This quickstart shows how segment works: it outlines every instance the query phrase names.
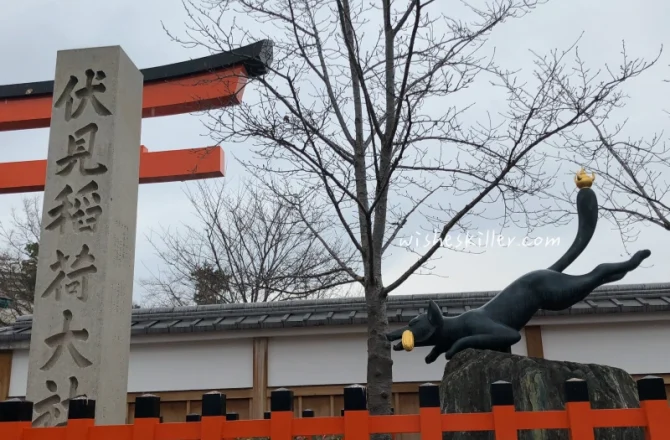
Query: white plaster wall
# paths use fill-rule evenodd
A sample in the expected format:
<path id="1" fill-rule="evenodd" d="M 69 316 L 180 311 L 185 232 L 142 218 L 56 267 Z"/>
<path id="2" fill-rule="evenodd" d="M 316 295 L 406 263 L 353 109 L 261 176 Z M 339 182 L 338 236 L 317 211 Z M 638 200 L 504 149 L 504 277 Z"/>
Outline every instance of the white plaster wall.
<path id="1" fill-rule="evenodd" d="M 366 335 L 359 333 L 346 335 L 274 337 L 269 339 L 268 354 L 268 382 L 271 387 L 281 386 L 285 387 L 296 386 L 366 383 L 367 348 Z M 426 364 L 424 358 L 430 351 L 430 347 L 417 347 L 410 353 L 392 351 L 394 382 L 420 382 L 441 380 L 447 362 L 442 355 L 433 364 Z M 513 347 L 513 354 L 527 355 L 525 338 L 522 333 L 522 340 Z"/>
<path id="2" fill-rule="evenodd" d="M 28 360 L 29 350 L 15 350 L 12 354 L 12 363 L 11 372 L 8 395 L 10 397 L 22 397 L 26 396 L 28 365 Z"/>
<path id="3" fill-rule="evenodd" d="M 670 321 L 652 321 L 650 322 L 631 322 L 575 325 L 543 325 L 542 330 L 544 354 L 547 359 L 571 361 L 575 362 L 604 364 L 620 368 L 631 374 L 660 374 L 670 372 Z"/>
<path id="4" fill-rule="evenodd" d="M 344 335 L 277 337 L 268 338 L 268 383 L 269 387 L 284 386 L 366 383 L 366 363 L 367 351 L 365 334 L 348 334 Z"/>
<path id="5" fill-rule="evenodd" d="M 128 387 L 128 392 L 149 392 L 251 388 L 253 384 L 253 348 L 251 338 L 241 340 L 218 340 L 186 343 L 140 344 L 131 345 L 130 353 Z M 13 352 L 9 394 L 11 398 L 26 395 L 28 363 L 28 349 Z"/>
<path id="6" fill-rule="evenodd" d="M 296 386 L 323 385 L 365 383 L 367 372 L 367 340 L 365 334 L 359 334 L 321 336 L 283 337 L 270 338 L 268 346 L 268 382 L 270 387 L 281 386 L 287 387 Z M 432 364 L 428 365 L 423 360 L 431 348 L 421 347 L 414 349 L 411 353 L 401 352 L 391 352 L 394 361 L 393 376 L 395 382 L 422 381 L 436 381 L 441 379 L 446 361 L 441 357 Z"/>
<path id="7" fill-rule="evenodd" d="M 409 353 L 402 351 L 392 351 L 393 367 L 393 378 L 394 382 L 440 382 L 442 378 L 447 362 L 443 355 L 439 357 L 431 364 L 426 364 L 424 359 L 431 349 L 431 347 L 416 347 Z"/>
<path id="8" fill-rule="evenodd" d="M 221 340 L 187 343 L 135 344 L 131 345 L 130 356 L 128 392 L 226 389 L 249 388 L 253 387 L 253 347 L 251 338 L 241 340 Z"/>
<path id="9" fill-rule="evenodd" d="M 511 350 L 512 354 L 523 356 L 527 356 L 528 355 L 526 342 L 525 329 L 522 329 L 520 333 L 521 335 L 521 340 L 516 344 L 511 347 Z"/>

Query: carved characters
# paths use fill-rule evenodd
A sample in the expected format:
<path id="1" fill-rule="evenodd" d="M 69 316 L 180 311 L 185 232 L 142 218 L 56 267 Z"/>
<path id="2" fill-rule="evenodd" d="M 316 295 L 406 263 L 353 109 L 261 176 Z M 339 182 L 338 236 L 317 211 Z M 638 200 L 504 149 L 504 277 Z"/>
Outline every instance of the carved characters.
<path id="1" fill-rule="evenodd" d="M 97 98 L 96 93 L 104 93 L 107 89 L 102 82 L 106 76 L 103 71 L 99 71 L 95 72 L 91 69 L 87 69 L 85 73 L 86 79 L 86 83 L 84 87 L 74 91 L 75 86 L 79 83 L 79 79 L 72 74 L 64 90 L 54 104 L 56 108 L 60 108 L 65 104 L 65 120 L 69 122 L 72 118 L 76 119 L 81 116 L 89 100 L 91 101 L 92 106 L 98 115 L 103 116 L 108 116 L 112 114 Z M 77 108 L 73 111 L 74 99 L 73 94 L 79 101 Z M 98 81 L 98 84 L 93 84 L 94 79 Z"/>
<path id="2" fill-rule="evenodd" d="M 64 189 L 56 196 L 55 200 L 58 204 L 56 207 L 49 210 L 48 215 L 54 219 L 45 228 L 48 230 L 52 230 L 59 228 L 60 232 L 64 233 L 64 225 L 70 216 L 70 212 L 73 206 L 70 200 L 70 196 L 72 195 L 73 191 L 70 185 L 66 185 Z"/>
<path id="3" fill-rule="evenodd" d="M 98 125 L 94 123 L 90 123 L 72 134 L 68 136 L 68 151 L 66 156 L 56 161 L 56 163 L 60 168 L 55 174 L 65 176 L 69 175 L 77 163 L 78 164 L 81 175 L 97 175 L 105 173 L 108 168 L 104 165 L 99 163 L 92 167 L 87 166 L 88 162 L 92 157 L 95 146 L 96 135 L 99 129 Z"/>
<path id="4" fill-rule="evenodd" d="M 100 205 L 101 197 L 98 191 L 99 187 L 96 181 L 92 180 L 75 193 L 70 185 L 66 185 L 60 193 L 55 197 L 56 206 L 46 213 L 53 219 L 46 227 L 47 230 L 53 230 L 57 228 L 63 233 L 65 224 L 69 221 L 72 223 L 76 231 L 82 232 L 86 231 L 95 232 L 98 219 L 103 211 Z"/>
<path id="5" fill-rule="evenodd" d="M 66 424 L 66 417 L 68 410 L 70 400 L 77 397 L 78 381 L 75 376 L 70 376 L 69 381 L 70 385 L 69 392 L 66 397 L 62 397 L 58 392 L 58 387 L 57 383 L 51 380 L 46 380 L 46 388 L 51 394 L 34 405 L 34 410 L 37 415 L 34 421 L 34 425 L 38 427 L 49 426 L 62 426 Z"/>
<path id="6" fill-rule="evenodd" d="M 68 266 L 68 261 L 71 255 L 66 255 L 59 250 L 56 251 L 57 257 L 57 261 L 50 265 L 50 269 L 58 274 L 42 294 L 42 298 L 49 297 L 53 292 L 56 301 L 60 301 L 62 289 L 65 288 L 66 293 L 71 295 L 84 302 L 88 299 L 87 280 L 87 275 L 98 272 L 94 264 L 95 258 L 90 252 L 88 245 L 82 245 L 81 251 L 75 258 L 73 262 Z"/>
<path id="7" fill-rule="evenodd" d="M 74 202 L 74 207 L 75 211 L 72 215 L 72 219 L 76 222 L 76 226 L 80 231 L 84 231 L 88 230 L 95 233 L 98 218 L 102 213 L 102 209 L 100 205 L 101 198 L 98 192 L 98 185 L 95 181 L 91 180 L 88 184 L 81 188 L 77 193 Z"/>
<path id="8" fill-rule="evenodd" d="M 49 337 L 44 341 L 46 345 L 54 349 L 50 358 L 40 369 L 44 371 L 49 370 L 53 367 L 63 354 L 64 349 L 67 349 L 77 366 L 81 368 L 86 368 L 93 363 L 79 352 L 74 343 L 76 341 L 84 341 L 88 340 L 89 334 L 87 330 L 83 328 L 79 330 L 71 330 L 70 327 L 72 319 L 72 314 L 70 310 L 65 310 L 63 313 L 64 320 L 63 327 L 61 332 Z"/>

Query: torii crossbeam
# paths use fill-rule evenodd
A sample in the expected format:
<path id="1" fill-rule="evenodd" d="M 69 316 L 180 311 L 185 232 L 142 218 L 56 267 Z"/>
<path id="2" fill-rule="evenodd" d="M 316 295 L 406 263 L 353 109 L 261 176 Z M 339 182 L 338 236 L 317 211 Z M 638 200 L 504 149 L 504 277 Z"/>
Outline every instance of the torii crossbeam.
<path id="1" fill-rule="evenodd" d="M 272 41 L 263 40 L 235 50 L 188 61 L 141 70 L 144 77 L 142 118 L 174 115 L 240 104 L 247 79 L 265 74 L 272 59 Z M 224 154 L 219 146 L 167 151 L 149 152 L 143 146 L 140 162 L 140 183 L 154 183 L 200 179 L 224 176 Z M 0 132 L 49 127 L 51 118 L 54 81 L 38 82 L 0 86 Z M 45 184 L 46 160 L 0 163 L 0 194 L 42 191 Z"/>

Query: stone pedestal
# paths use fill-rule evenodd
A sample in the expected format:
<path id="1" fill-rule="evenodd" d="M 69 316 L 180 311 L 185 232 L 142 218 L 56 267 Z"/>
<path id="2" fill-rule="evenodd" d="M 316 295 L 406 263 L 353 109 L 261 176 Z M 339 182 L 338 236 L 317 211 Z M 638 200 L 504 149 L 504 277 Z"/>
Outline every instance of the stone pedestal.
<path id="1" fill-rule="evenodd" d="M 486 412 L 491 411 L 489 384 L 500 380 L 512 382 L 514 389 L 516 411 L 561 410 L 565 408 L 564 387 L 565 381 L 572 378 L 587 380 L 592 407 L 596 409 L 623 408 L 639 408 L 636 385 L 631 376 L 621 369 L 606 366 L 553 361 L 490 351 L 469 349 L 458 354 L 447 364 L 440 389 L 442 411 L 447 413 Z M 644 440 L 643 429 L 635 428 L 620 429 L 596 429 L 596 440 Z M 519 440 L 569 440 L 568 432 L 557 430 L 520 431 Z M 444 440 L 494 440 L 493 433 L 477 432 L 473 433 L 444 433 Z"/>
<path id="2" fill-rule="evenodd" d="M 65 423 L 70 399 L 80 396 L 96 399 L 96 424 L 124 424 L 127 412 L 127 385 L 139 171 L 139 152 L 142 112 L 143 76 L 119 46 L 58 52 L 54 90 L 47 170 L 28 373 L 27 399 L 35 403 L 34 426 L 55 426 Z"/>

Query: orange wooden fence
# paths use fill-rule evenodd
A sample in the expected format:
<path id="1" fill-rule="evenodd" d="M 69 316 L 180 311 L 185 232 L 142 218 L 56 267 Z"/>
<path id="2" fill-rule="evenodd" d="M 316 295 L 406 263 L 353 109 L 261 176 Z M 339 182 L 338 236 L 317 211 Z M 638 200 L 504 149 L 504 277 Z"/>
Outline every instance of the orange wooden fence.
<path id="1" fill-rule="evenodd" d="M 614 409 L 591 409 L 586 381 L 579 379 L 571 379 L 565 383 L 565 410 L 528 412 L 515 411 L 512 384 L 508 382 L 496 382 L 490 386 L 492 411 L 487 413 L 441 414 L 438 386 L 429 383 L 419 387 L 420 412 L 416 415 L 394 415 L 372 416 L 366 409 L 366 388 L 356 385 L 345 388 L 343 417 L 314 417 L 310 410 L 303 411 L 302 418 L 293 417 L 293 392 L 283 389 L 271 393 L 271 409 L 264 420 L 238 420 L 235 414 L 226 414 L 226 395 L 214 392 L 203 395 L 202 414 L 189 414 L 185 423 L 160 423 L 160 400 L 157 396 L 147 395 L 136 398 L 134 423 L 129 425 L 94 426 L 95 401 L 84 398 L 73 399 L 69 403 L 67 425 L 62 427 L 32 428 L 33 406 L 31 402 L 12 400 L 0 403 L 0 440 L 215 440 L 239 438 L 269 438 L 273 440 L 291 440 L 297 436 L 343 435 L 346 440 L 368 440 L 371 433 L 385 434 L 420 433 L 423 440 L 442 440 L 442 432 L 473 431 L 494 431 L 496 440 L 517 440 L 518 430 L 556 429 L 569 430 L 571 440 L 594 440 L 594 428 L 611 428 L 641 427 L 645 429 L 646 440 L 670 440 L 670 413 L 664 383 L 661 378 L 649 376 L 637 381 L 640 408 Z"/>

